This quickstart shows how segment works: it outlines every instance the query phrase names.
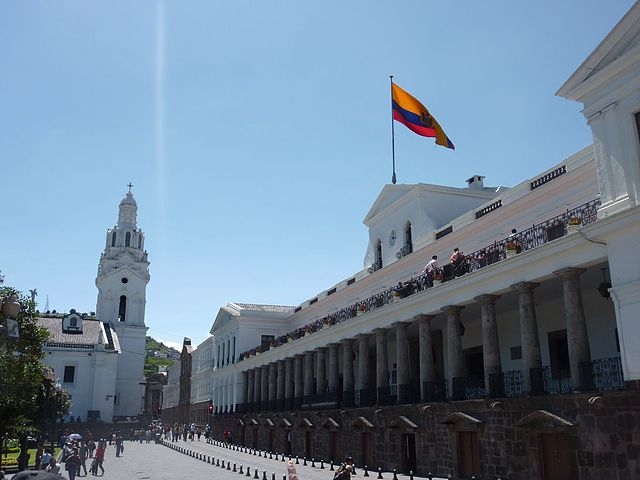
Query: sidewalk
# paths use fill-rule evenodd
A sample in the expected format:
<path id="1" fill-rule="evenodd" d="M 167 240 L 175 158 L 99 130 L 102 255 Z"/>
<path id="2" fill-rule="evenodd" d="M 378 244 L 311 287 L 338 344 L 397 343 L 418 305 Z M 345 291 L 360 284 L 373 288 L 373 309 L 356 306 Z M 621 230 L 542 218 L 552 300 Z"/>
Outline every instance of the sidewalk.
<path id="1" fill-rule="evenodd" d="M 89 472 L 88 477 L 80 476 L 75 479 L 103 479 L 125 480 L 132 479 L 147 480 L 173 480 L 187 478 L 208 478 L 213 475 L 218 480 L 287 480 L 287 458 L 283 461 L 281 456 L 269 458 L 268 455 L 247 453 L 217 445 L 210 445 L 203 440 L 162 444 L 129 442 L 124 443 L 125 450 L 121 457 L 115 457 L 115 445 L 107 447 L 104 465 L 105 475 L 95 477 Z M 301 458 L 296 465 L 294 457 L 293 461 L 300 480 L 333 480 L 333 472 L 330 465 L 317 462 L 312 467 L 309 461 L 306 466 Z M 378 478 L 378 472 L 369 472 L 369 476 L 365 478 L 363 469 L 357 468 L 352 480 L 373 480 Z M 393 472 L 382 472 L 383 480 L 393 480 Z M 411 480 L 408 475 L 397 474 L 398 480 Z M 67 472 L 62 468 L 62 477 L 68 478 Z M 88 458 L 87 469 L 91 465 Z M 416 480 L 424 480 L 417 477 L 412 477 Z"/>

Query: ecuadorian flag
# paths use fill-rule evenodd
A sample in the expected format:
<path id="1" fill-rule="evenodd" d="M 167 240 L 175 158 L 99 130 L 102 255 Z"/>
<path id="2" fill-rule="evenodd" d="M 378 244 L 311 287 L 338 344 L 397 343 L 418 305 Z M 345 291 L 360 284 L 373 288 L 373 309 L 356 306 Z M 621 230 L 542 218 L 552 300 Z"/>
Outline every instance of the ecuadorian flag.
<path id="1" fill-rule="evenodd" d="M 454 145 L 449 139 L 433 116 L 429 112 L 418 100 L 397 85 L 392 82 L 392 103 L 393 119 L 401 123 L 418 135 L 429 137 L 435 137 L 437 144 L 451 149 L 455 149 Z"/>

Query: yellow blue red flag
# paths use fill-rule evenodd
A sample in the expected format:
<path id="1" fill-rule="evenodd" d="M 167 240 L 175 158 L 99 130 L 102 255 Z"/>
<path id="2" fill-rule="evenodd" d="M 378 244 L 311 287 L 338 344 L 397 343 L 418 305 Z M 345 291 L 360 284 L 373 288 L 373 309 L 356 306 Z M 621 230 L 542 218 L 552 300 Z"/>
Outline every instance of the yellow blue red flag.
<path id="1" fill-rule="evenodd" d="M 392 103 L 393 119 L 401 123 L 418 135 L 429 137 L 435 137 L 435 143 L 451 149 L 455 149 L 454 145 L 446 135 L 441 127 L 423 104 L 407 92 L 392 82 Z"/>

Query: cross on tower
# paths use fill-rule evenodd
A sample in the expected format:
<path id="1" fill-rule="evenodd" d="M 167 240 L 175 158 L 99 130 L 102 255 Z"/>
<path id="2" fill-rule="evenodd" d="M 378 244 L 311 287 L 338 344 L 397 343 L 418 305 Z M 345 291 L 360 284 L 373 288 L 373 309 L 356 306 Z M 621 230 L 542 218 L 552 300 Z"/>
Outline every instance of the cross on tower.
<path id="1" fill-rule="evenodd" d="M 129 189 L 129 193 L 131 193 L 131 189 L 133 186 L 131 183 L 131 181 L 127 186 Z"/>

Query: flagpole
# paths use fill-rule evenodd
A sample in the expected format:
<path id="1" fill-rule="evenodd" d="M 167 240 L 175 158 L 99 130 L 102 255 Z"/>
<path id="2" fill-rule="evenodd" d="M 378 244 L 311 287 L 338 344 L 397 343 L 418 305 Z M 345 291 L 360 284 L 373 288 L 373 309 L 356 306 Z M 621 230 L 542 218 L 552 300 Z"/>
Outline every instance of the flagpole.
<path id="1" fill-rule="evenodd" d="M 395 152 L 394 131 L 393 108 L 393 91 L 392 87 L 393 83 L 393 75 L 390 75 L 391 92 L 392 106 L 391 111 L 392 115 L 391 116 L 391 132 L 392 154 L 392 184 L 396 184 L 395 160 Z"/>

